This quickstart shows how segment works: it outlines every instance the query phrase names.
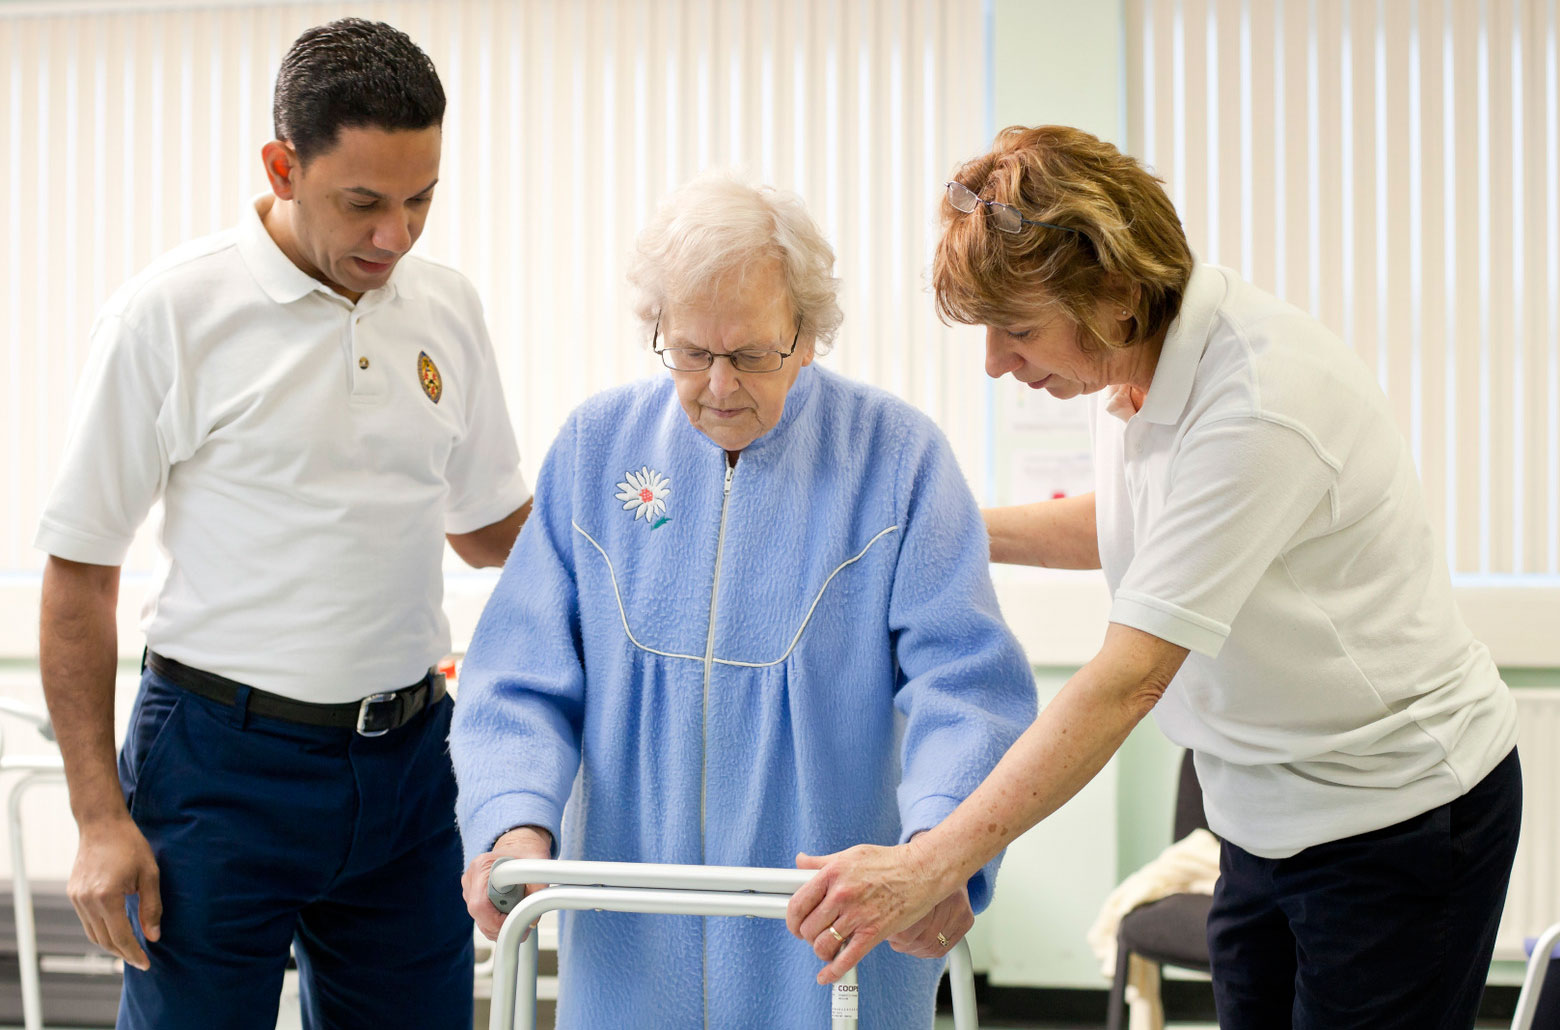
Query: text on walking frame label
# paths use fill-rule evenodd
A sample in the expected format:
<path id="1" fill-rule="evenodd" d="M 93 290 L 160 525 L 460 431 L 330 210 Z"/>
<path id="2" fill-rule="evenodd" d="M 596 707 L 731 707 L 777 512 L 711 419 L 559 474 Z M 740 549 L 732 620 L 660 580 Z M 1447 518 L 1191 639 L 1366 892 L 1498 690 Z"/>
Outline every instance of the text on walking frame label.
<path id="1" fill-rule="evenodd" d="M 854 1019 L 858 1018 L 858 1008 L 859 986 L 854 984 L 837 983 L 833 985 L 831 1018 L 845 1018 Z"/>

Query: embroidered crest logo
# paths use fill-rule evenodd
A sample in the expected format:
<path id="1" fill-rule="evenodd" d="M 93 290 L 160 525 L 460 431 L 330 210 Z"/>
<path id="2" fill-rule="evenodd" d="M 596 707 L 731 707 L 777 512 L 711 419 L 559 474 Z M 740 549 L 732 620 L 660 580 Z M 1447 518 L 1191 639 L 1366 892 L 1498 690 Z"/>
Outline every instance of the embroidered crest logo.
<path id="1" fill-rule="evenodd" d="M 622 502 L 624 511 L 633 511 L 635 520 L 644 519 L 653 531 L 670 520 L 665 514 L 667 506 L 666 499 L 671 492 L 670 480 L 658 472 L 643 466 L 638 473 L 631 471 L 625 472 L 625 481 L 617 484 L 619 491 L 615 497 Z"/>
<path id="2" fill-rule="evenodd" d="M 425 393 L 433 403 L 438 404 L 442 395 L 442 381 L 439 371 L 431 358 L 425 350 L 419 353 L 418 364 L 418 374 L 421 385 Z"/>

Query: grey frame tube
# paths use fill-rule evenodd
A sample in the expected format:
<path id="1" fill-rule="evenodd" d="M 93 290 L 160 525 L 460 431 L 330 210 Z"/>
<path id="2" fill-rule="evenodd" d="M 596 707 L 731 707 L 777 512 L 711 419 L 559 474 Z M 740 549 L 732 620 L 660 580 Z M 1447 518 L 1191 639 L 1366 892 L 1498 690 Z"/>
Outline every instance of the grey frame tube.
<path id="1" fill-rule="evenodd" d="M 490 1030 L 535 1030 L 537 941 L 528 928 L 549 910 L 590 910 L 711 916 L 745 916 L 784 919 L 790 895 L 815 874 L 803 870 L 707 866 L 688 866 L 514 859 L 498 861 L 490 872 L 490 895 L 502 908 L 529 883 L 552 884 L 513 905 L 498 936 L 494 956 Z M 956 1030 L 978 1030 L 972 962 L 967 942 L 960 940 L 948 954 Z M 850 1030 L 858 1024 L 854 1017 L 834 1017 L 831 1030 Z M 854 986 L 854 969 L 840 983 Z"/>

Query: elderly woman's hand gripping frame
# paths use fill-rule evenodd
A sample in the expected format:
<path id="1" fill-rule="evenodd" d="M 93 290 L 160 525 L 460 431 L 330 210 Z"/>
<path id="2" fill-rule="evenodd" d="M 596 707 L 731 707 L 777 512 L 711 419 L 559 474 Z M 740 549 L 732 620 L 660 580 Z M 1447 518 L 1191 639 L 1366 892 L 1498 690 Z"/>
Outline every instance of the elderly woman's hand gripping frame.
<path id="1" fill-rule="evenodd" d="M 462 876 L 462 893 L 468 909 L 478 928 L 488 940 L 496 940 L 505 917 L 491 902 L 488 891 L 488 882 L 492 867 L 500 858 L 537 859 L 550 859 L 552 855 L 552 837 L 550 832 L 539 827 L 526 825 L 514 828 L 504 834 L 494 844 L 492 850 L 475 858 Z M 523 894 L 528 895 L 542 888 L 545 884 L 527 884 Z"/>
<path id="2" fill-rule="evenodd" d="M 818 976 L 820 984 L 833 983 L 880 942 L 908 933 L 913 937 L 937 920 L 942 905 L 977 871 L 1015 838 L 1060 807 L 1092 779 L 1116 751 L 1134 726 L 1154 707 L 1185 658 L 1187 650 L 1138 630 L 1112 623 L 1100 652 L 1068 681 L 977 789 L 938 826 L 897 847 L 862 845 L 826 857 L 798 856 L 798 867 L 823 870 L 792 897 L 786 922 L 792 933 L 811 944 L 827 965 Z"/>

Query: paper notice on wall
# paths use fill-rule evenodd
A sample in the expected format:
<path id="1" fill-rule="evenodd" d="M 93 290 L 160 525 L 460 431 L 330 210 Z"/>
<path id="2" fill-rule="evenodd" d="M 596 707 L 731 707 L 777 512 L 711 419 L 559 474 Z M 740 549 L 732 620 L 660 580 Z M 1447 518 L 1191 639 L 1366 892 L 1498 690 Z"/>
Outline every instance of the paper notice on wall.
<path id="1" fill-rule="evenodd" d="M 1015 449 L 1012 454 L 1009 484 L 1010 503 L 1021 504 L 1088 493 L 1094 489 L 1093 464 L 1089 452 L 1045 450 L 1041 449 Z"/>
<path id="2" fill-rule="evenodd" d="M 1093 490 L 1093 467 L 1089 429 L 1090 403 L 1082 398 L 1059 400 L 1046 392 L 1023 388 L 1000 391 L 997 400 L 996 475 L 998 504 L 1023 504 L 1086 493 Z"/>
<path id="3" fill-rule="evenodd" d="M 1003 430 L 1016 435 L 1047 434 L 1082 434 L 1086 447 L 1088 430 L 1089 403 L 1080 397 L 1061 401 L 1045 391 L 1025 388 L 1007 391 L 1003 399 Z"/>

